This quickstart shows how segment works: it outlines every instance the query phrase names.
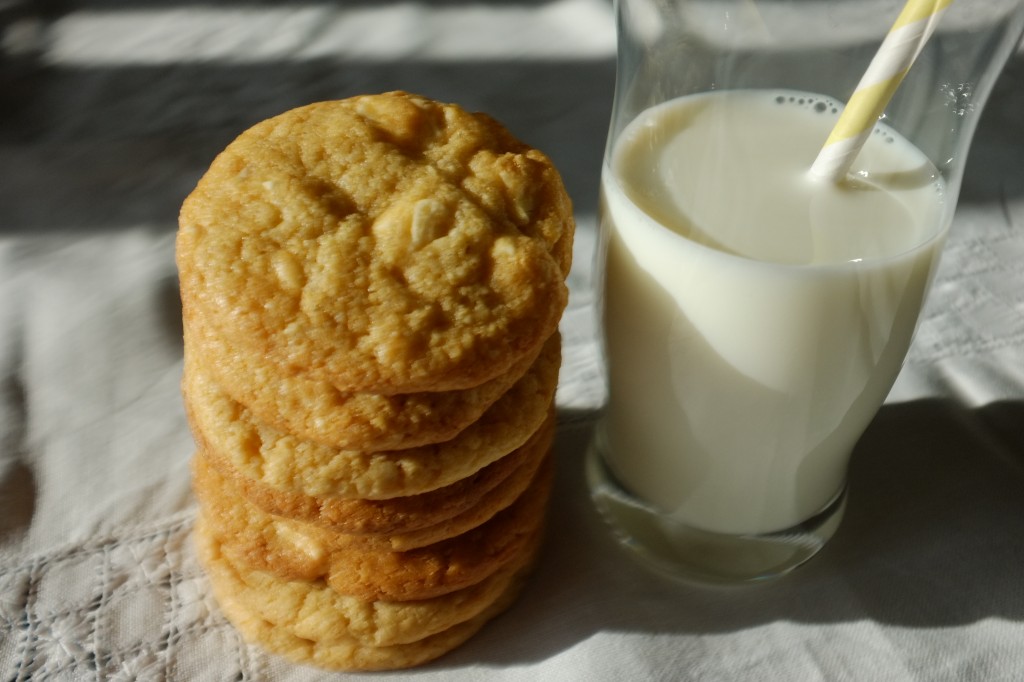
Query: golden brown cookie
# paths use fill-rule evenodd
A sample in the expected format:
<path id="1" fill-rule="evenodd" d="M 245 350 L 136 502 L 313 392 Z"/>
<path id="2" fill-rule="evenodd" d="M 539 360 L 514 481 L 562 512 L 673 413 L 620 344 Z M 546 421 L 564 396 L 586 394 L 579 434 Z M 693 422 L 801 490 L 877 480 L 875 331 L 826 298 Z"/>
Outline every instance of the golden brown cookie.
<path id="1" fill-rule="evenodd" d="M 475 420 L 529 370 L 544 344 L 520 360 L 507 372 L 478 386 L 462 390 L 389 395 L 342 392 L 329 382 L 310 379 L 305 374 L 286 370 L 262 356 L 241 352 L 215 335 L 201 317 L 186 310 L 184 317 L 184 337 L 186 353 L 202 359 L 203 369 L 224 393 L 247 407 L 259 422 L 304 439 L 337 448 L 367 451 L 405 449 L 450 440 Z"/>
<path id="2" fill-rule="evenodd" d="M 366 549 L 404 551 L 427 546 L 465 533 L 487 522 L 496 514 L 513 504 L 533 480 L 543 462 L 543 454 L 549 452 L 555 430 L 554 409 L 552 415 L 539 430 L 531 440 L 537 439 L 545 445 L 536 448 L 541 457 L 532 456 L 473 507 L 464 512 L 441 523 L 414 531 L 381 535 L 348 536 L 348 545 L 359 545 Z"/>
<path id="3" fill-rule="evenodd" d="M 368 600 L 390 600 L 401 601 L 433 598 L 476 584 L 507 565 L 543 532 L 547 505 L 553 481 L 554 462 L 552 457 L 548 457 L 532 483 L 514 504 L 500 512 L 484 524 L 463 534 L 425 547 L 399 552 L 352 546 L 330 555 L 327 582 L 337 592 Z"/>
<path id="4" fill-rule="evenodd" d="M 556 170 L 545 155 L 516 140 L 492 118 L 404 93 L 389 93 L 307 105 L 259 123 L 242 134 L 217 157 L 181 208 L 176 248 L 182 298 L 190 314 L 200 316 L 241 354 L 269 357 L 275 364 L 348 392 L 397 393 L 458 390 L 474 387 L 505 373 L 555 331 L 568 297 L 564 281 L 571 259 L 573 220 L 571 204 Z"/>
<path id="5" fill-rule="evenodd" d="M 187 412 L 196 438 L 219 470 L 235 477 L 247 497 L 269 512 L 331 527 L 344 522 L 350 511 L 341 501 L 349 499 L 383 499 L 414 495 L 441 488 L 468 477 L 522 445 L 536 432 L 547 416 L 557 387 L 561 340 L 557 334 L 549 339 L 533 367 L 478 419 L 450 441 L 403 450 L 371 452 L 341 450 L 313 443 L 259 423 L 245 407 L 226 396 L 202 371 L 197 358 L 186 352 L 183 386 Z"/>
<path id="6" fill-rule="evenodd" d="M 525 576 L 517 576 L 494 601 L 476 616 L 419 640 L 387 645 L 374 645 L 341 633 L 321 640 L 307 637 L 308 631 L 300 626 L 291 618 L 273 620 L 255 610 L 238 596 L 237 585 L 222 579 L 224 574 L 218 571 L 215 558 L 204 541 L 208 537 L 200 520 L 196 535 L 199 547 L 199 559 L 211 581 L 215 597 L 223 613 L 245 639 L 298 663 L 314 665 L 335 670 L 360 671 L 399 669 L 416 666 L 437 658 L 457 647 L 475 634 L 484 625 L 511 605 L 521 590 Z"/>
<path id="7" fill-rule="evenodd" d="M 432 599 L 398 602 L 390 601 L 365 601 L 339 594 L 328 587 L 324 581 L 284 580 L 272 574 L 236 564 L 222 551 L 220 543 L 208 529 L 210 522 L 203 514 L 197 528 L 196 542 L 211 581 L 219 586 L 219 592 L 229 594 L 254 612 L 272 622 L 288 626 L 298 637 L 325 642 L 352 639 L 369 646 L 387 646 L 418 641 L 473 618 L 485 610 L 531 569 L 539 550 L 539 541 L 530 545 L 513 561 L 490 577 L 473 586 Z"/>
<path id="8" fill-rule="evenodd" d="M 481 524 L 457 536 L 415 549 L 397 552 L 382 544 L 351 543 L 344 534 L 317 534 L 315 528 L 273 524 L 268 515 L 261 515 L 240 497 L 230 497 L 219 503 L 214 491 L 198 486 L 204 513 L 210 518 L 210 531 L 221 543 L 223 552 L 234 561 L 251 569 L 267 571 L 285 580 L 315 580 L 323 578 L 338 592 L 363 599 L 400 601 L 436 597 L 478 583 L 508 563 L 530 539 L 541 531 L 552 479 L 552 460 L 549 456 L 528 486 L 515 502 Z"/>
<path id="9" fill-rule="evenodd" d="M 312 542 L 315 537 L 332 537 L 339 534 L 372 535 L 414 532 L 449 520 L 475 507 L 526 461 L 539 458 L 542 454 L 530 442 L 468 477 L 442 488 L 420 494 L 383 500 L 339 499 L 331 501 L 337 511 L 330 526 L 295 519 L 265 510 L 247 498 L 245 483 L 228 471 L 221 470 L 201 445 L 192 464 L 196 491 L 200 499 L 212 498 L 213 506 L 224 506 L 226 510 L 244 519 L 247 526 L 255 528 L 258 518 L 260 527 L 270 523 L 270 519 L 279 519 L 283 533 L 293 526 L 302 529 Z M 312 504 L 323 504 L 318 500 L 313 500 Z"/>
<path id="10" fill-rule="evenodd" d="M 424 494 L 421 499 L 399 498 L 380 502 L 351 500 L 357 517 L 363 503 L 378 515 L 375 535 L 354 535 L 269 514 L 247 500 L 230 480 L 219 473 L 199 451 L 192 460 L 193 488 L 205 514 L 230 552 L 251 567 L 271 571 L 285 578 L 311 580 L 326 574 L 331 553 L 353 549 L 385 551 L 403 550 L 432 544 L 475 528 L 514 502 L 529 485 L 549 450 L 554 428 L 552 419 L 520 449 L 479 472 L 495 474 L 489 478 L 500 478 L 496 485 L 479 485 L 479 490 L 461 484 L 488 483 L 487 478 L 476 475 L 455 484 L 457 494 L 466 495 L 475 503 L 464 512 L 449 518 L 442 499 L 436 504 L 431 503 L 443 489 Z M 360 530 L 365 528 L 358 518 L 352 523 Z M 410 529 L 391 533 L 393 528 L 402 528 L 403 524 Z"/>

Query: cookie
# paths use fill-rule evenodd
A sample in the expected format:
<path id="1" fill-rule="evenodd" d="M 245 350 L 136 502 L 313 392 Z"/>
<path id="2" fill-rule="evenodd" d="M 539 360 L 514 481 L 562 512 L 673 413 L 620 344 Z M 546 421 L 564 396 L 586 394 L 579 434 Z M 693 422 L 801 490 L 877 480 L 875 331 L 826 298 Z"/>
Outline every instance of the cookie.
<path id="1" fill-rule="evenodd" d="M 297 636 L 313 641 L 327 642 L 352 639 L 363 645 L 377 647 L 415 642 L 476 617 L 494 603 L 531 569 L 539 549 L 539 542 L 530 545 L 511 563 L 480 583 L 438 598 L 406 602 L 366 601 L 339 594 L 328 587 L 324 581 L 284 580 L 271 574 L 237 565 L 221 551 L 220 544 L 209 530 L 205 515 L 198 525 L 196 536 L 198 550 L 208 574 L 220 593 L 229 595 L 270 622 L 287 627 Z"/>
<path id="2" fill-rule="evenodd" d="M 478 386 L 462 390 L 389 395 L 341 392 L 330 381 L 318 381 L 276 365 L 263 356 L 241 353 L 213 333 L 202 318 L 185 311 L 184 338 L 187 354 L 202 358 L 204 369 L 225 393 L 248 408 L 259 422 L 307 440 L 338 448 L 374 451 L 409 448 L 449 440 L 477 419 L 529 369 L 542 349 L 543 343 L 520 360 L 507 372 Z"/>
<path id="3" fill-rule="evenodd" d="M 347 541 L 350 546 L 361 546 L 365 549 L 403 551 L 424 547 L 464 533 L 483 524 L 515 502 L 534 478 L 543 462 L 543 455 L 550 450 L 555 430 L 554 409 L 552 415 L 534 436 L 546 445 L 536 448 L 541 457 L 532 456 L 490 492 L 476 505 L 464 512 L 443 522 L 414 531 L 375 535 L 348 536 Z"/>
<path id="4" fill-rule="evenodd" d="M 269 512 L 331 527 L 344 521 L 349 511 L 340 499 L 384 499 L 414 495 L 434 490 L 466 478 L 524 444 L 546 419 L 557 387 L 561 341 L 557 334 L 549 339 L 533 367 L 477 420 L 449 441 L 403 450 L 371 452 L 341 450 L 310 442 L 260 423 L 245 407 L 229 398 L 202 371 L 198 358 L 186 352 L 183 386 L 187 411 L 194 434 L 219 470 L 236 477 L 247 497 Z"/>
<path id="5" fill-rule="evenodd" d="M 326 574 L 329 554 L 348 549 L 391 551 L 410 549 L 431 544 L 460 534 L 480 525 L 514 502 L 529 485 L 550 447 L 554 421 L 550 421 L 520 449 L 486 468 L 483 472 L 494 469 L 498 483 L 480 491 L 469 485 L 468 493 L 473 503 L 466 511 L 448 518 L 449 512 L 441 505 L 430 504 L 435 493 L 424 494 L 425 499 L 397 498 L 382 502 L 353 500 L 354 514 L 352 525 L 364 531 L 359 505 L 363 504 L 374 512 L 376 535 L 354 535 L 269 514 L 247 500 L 230 480 L 219 473 L 199 451 L 192 461 L 193 487 L 204 512 L 233 554 L 241 557 L 251 567 L 270 571 L 287 578 L 311 580 Z M 395 534 L 392 529 L 404 525 L 410 528 Z M 466 483 L 475 484 L 481 478 L 473 475 Z M 460 494 L 467 494 L 459 481 Z"/>
<path id="6" fill-rule="evenodd" d="M 512 560 L 519 550 L 542 530 L 553 468 L 550 456 L 527 488 L 513 504 L 461 535 L 407 551 L 395 551 L 386 546 L 351 543 L 341 534 L 319 538 L 308 528 L 293 533 L 294 528 L 268 527 L 236 497 L 219 506 L 211 505 L 211 496 L 204 499 L 203 510 L 210 518 L 210 528 L 232 560 L 251 569 L 269 572 L 282 579 L 311 581 L 324 578 L 337 592 L 362 599 L 400 601 L 432 598 L 467 587 L 483 580 Z"/>
<path id="7" fill-rule="evenodd" d="M 309 527 L 310 542 L 316 536 L 408 533 L 442 523 L 475 507 L 527 460 L 537 459 L 543 454 L 529 441 L 521 447 L 468 477 L 442 488 L 415 495 L 378 500 L 346 499 L 332 499 L 331 504 L 334 511 L 330 525 L 298 520 L 273 512 L 268 512 L 247 498 L 245 483 L 228 471 L 219 470 L 200 443 L 193 465 L 196 494 L 201 499 L 212 498 L 213 505 L 225 507 L 231 514 L 243 513 L 249 526 L 255 527 L 257 518 L 262 519 L 260 526 L 269 524 L 271 519 L 281 519 L 274 526 L 287 533 L 290 526 Z M 309 503 L 314 506 L 324 506 L 324 500 L 312 498 Z"/>
<path id="8" fill-rule="evenodd" d="M 267 546 L 273 552 L 264 554 L 234 540 L 234 525 L 221 523 L 217 510 L 212 510 L 209 531 L 221 542 L 223 551 L 234 562 L 249 569 L 265 571 L 286 580 L 313 580 L 324 578 L 334 591 L 364 600 L 406 601 L 433 598 L 479 583 L 511 562 L 543 530 L 545 511 L 553 477 L 553 461 L 550 455 L 527 489 L 513 504 L 496 514 L 485 523 L 462 534 L 433 544 L 402 552 L 345 543 L 340 536 L 335 543 L 302 543 L 303 538 L 276 538 Z"/>
<path id="9" fill-rule="evenodd" d="M 436 659 L 453 650 L 471 638 L 489 621 L 511 605 L 517 595 L 512 592 L 492 606 L 482 615 L 418 642 L 384 647 L 365 646 L 354 640 L 323 642 L 310 640 L 295 634 L 288 628 L 265 619 L 231 597 L 218 596 L 217 600 L 225 616 L 247 641 L 260 645 L 270 651 L 296 663 L 311 665 L 334 671 L 376 671 L 412 668 Z"/>
<path id="10" fill-rule="evenodd" d="M 270 621 L 233 596 L 214 585 L 214 593 L 221 611 L 246 640 L 296 663 L 312 665 L 335 671 L 375 671 L 411 668 L 439 658 L 467 641 L 487 623 L 512 605 L 522 588 L 521 580 L 510 585 L 503 594 L 483 612 L 471 619 L 419 641 L 385 646 L 369 646 L 351 638 L 326 641 L 311 640 L 295 633 L 288 625 Z"/>
<path id="11" fill-rule="evenodd" d="M 337 592 L 368 600 L 416 600 L 437 597 L 478 583 L 508 564 L 543 532 L 546 510 L 553 480 L 553 457 L 548 457 L 532 483 L 516 502 L 480 526 L 460 535 L 428 546 L 401 552 L 351 546 L 330 555 L 327 582 Z"/>
<path id="12" fill-rule="evenodd" d="M 261 122 L 240 135 L 214 161 L 182 206 L 175 248 L 182 298 L 190 314 L 202 317 L 221 338 L 247 356 L 266 357 L 282 368 L 330 383 L 340 391 L 387 394 L 459 390 L 474 387 L 508 372 L 556 329 L 567 300 L 565 280 L 571 262 L 573 210 L 558 173 L 545 155 L 518 141 L 492 118 L 398 91 L 308 105 Z"/>

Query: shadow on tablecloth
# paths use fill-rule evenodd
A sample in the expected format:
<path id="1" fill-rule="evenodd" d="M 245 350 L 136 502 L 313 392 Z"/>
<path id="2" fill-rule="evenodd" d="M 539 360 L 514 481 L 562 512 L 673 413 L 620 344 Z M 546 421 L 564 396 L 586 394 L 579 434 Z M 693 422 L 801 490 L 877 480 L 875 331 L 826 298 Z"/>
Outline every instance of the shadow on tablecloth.
<path id="1" fill-rule="evenodd" d="M 261 120 L 310 102 L 401 88 L 492 115 L 524 141 L 548 153 L 559 168 L 578 209 L 592 213 L 597 202 L 598 177 L 611 104 L 614 64 L 610 59 L 505 61 L 456 63 L 421 61 L 361 62 L 320 59 L 293 63 L 126 65 L 62 68 L 0 62 L 0 85 L 11 90 L 0 104 L 0 232 L 105 231 L 143 226 L 174 231 L 179 207 L 216 154 L 241 132 Z"/>
<path id="2" fill-rule="evenodd" d="M 648 573 L 616 546 L 591 508 L 582 477 L 583 456 L 590 431 L 591 415 L 563 413 L 557 447 L 560 467 L 546 556 L 519 604 L 463 648 L 435 664 L 440 667 L 469 665 L 510 666 L 552 658 L 583 641 L 612 632 L 657 635 L 712 635 L 748 630 L 779 621 L 810 625 L 866 622 L 910 628 L 940 628 L 966 625 L 990 619 L 1024 620 L 1024 591 L 1019 587 L 1024 541 L 1024 402 L 999 402 L 971 411 L 937 399 L 884 406 L 856 449 L 851 469 L 849 506 L 839 531 L 824 552 L 797 572 L 774 583 L 753 587 L 711 588 L 674 583 Z"/>

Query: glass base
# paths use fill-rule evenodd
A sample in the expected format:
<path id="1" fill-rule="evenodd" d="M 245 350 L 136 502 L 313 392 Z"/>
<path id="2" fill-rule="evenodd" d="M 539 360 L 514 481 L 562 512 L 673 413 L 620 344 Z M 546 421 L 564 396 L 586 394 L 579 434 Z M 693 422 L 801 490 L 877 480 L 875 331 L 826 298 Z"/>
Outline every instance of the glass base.
<path id="1" fill-rule="evenodd" d="M 591 443 L 586 460 L 586 476 L 594 504 L 612 529 L 618 541 L 652 569 L 669 577 L 716 583 L 738 583 L 770 580 L 788 573 L 817 554 L 837 529 L 845 509 L 846 496 L 845 487 L 820 512 L 804 522 L 788 529 L 761 535 L 731 535 L 714 533 L 692 528 L 655 510 L 623 489 L 605 463 L 597 448 Z"/>

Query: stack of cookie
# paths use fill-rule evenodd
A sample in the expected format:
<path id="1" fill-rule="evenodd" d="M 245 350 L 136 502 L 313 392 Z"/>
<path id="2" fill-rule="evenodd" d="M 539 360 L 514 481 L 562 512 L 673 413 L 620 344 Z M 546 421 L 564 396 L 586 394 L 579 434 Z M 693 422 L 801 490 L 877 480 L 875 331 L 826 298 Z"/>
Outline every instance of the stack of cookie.
<path id="1" fill-rule="evenodd" d="M 223 612 L 247 638 L 297 661 L 348 671 L 408 667 L 436 658 L 464 641 L 513 601 L 538 554 L 552 478 L 553 403 L 560 362 L 559 319 L 566 303 L 573 234 L 572 208 L 559 176 L 546 157 L 516 140 L 492 118 L 404 93 L 389 93 L 305 106 L 268 120 L 245 132 L 218 156 L 182 207 L 177 247 L 185 330 L 184 397 L 197 446 L 192 479 L 200 507 L 196 536 L 200 556 Z"/>

